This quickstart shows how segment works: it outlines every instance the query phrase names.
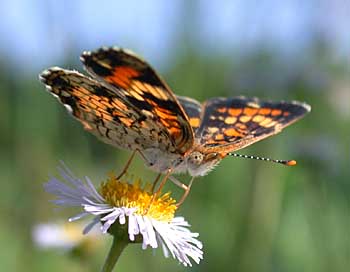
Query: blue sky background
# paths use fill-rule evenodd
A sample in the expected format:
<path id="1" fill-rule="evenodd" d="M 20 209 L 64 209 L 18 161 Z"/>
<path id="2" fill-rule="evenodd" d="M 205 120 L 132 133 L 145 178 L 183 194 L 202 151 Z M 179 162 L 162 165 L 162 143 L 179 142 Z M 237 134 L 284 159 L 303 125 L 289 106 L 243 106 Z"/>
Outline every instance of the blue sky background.
<path id="1" fill-rule="evenodd" d="M 104 0 L 99 2 L 82 0 L 71 1 L 67 0 L 58 1 L 48 0 L 12 0 L 1 2 L 0 37 L 0 57 L 23 65 L 26 71 L 36 69 L 62 61 L 73 50 L 81 51 L 107 45 L 117 45 L 130 48 L 149 59 L 158 66 L 165 66 L 171 59 L 175 50 L 180 50 L 190 46 L 197 48 L 205 54 L 209 54 L 212 50 L 226 54 L 233 52 L 237 55 L 243 55 L 262 46 L 270 47 L 282 56 L 294 57 L 300 53 L 307 53 L 308 49 L 316 39 L 323 39 L 334 53 L 335 58 L 349 59 L 350 51 L 350 2 L 346 0 L 311 0 L 307 1 L 295 0 L 277 1 L 273 0 L 257 1 L 251 0 L 187 1 L 183 0 L 167 1 L 156 0 L 138 1 L 131 0 L 127 1 Z"/>

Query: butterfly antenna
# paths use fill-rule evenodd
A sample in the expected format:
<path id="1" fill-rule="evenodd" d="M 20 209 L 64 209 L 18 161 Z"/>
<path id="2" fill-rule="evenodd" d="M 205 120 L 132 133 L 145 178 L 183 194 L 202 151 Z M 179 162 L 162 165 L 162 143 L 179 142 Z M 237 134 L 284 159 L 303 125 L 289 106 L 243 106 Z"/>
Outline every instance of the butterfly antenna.
<path id="1" fill-rule="evenodd" d="M 228 153 L 228 155 L 236 157 L 251 159 L 266 161 L 271 162 L 282 164 L 288 166 L 294 166 L 298 163 L 294 160 L 279 160 L 262 157 L 248 155 L 244 155 L 235 153 Z"/>

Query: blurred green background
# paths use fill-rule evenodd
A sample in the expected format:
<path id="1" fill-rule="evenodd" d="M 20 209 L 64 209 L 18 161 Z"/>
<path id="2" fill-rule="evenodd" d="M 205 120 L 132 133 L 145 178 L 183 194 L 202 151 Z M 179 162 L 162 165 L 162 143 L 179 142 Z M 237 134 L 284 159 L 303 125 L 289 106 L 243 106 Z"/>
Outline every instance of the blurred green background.
<path id="1" fill-rule="evenodd" d="M 184 268 L 171 258 L 165 259 L 161 251 L 142 250 L 140 245 L 128 246 L 115 271 L 349 271 L 350 263 L 350 57 L 350 5 L 348 1 L 315 0 L 305 1 L 251 1 L 159 1 L 44 1 L 14 0 L 1 3 L 0 36 L 0 177 L 1 181 L 0 208 L 2 219 L 0 223 L 0 271 L 98 271 L 108 251 L 109 237 L 102 237 L 106 243 L 92 251 L 91 256 L 83 260 L 55 250 L 41 250 L 32 242 L 32 232 L 34 224 L 65 219 L 77 210 L 58 210 L 48 201 L 53 198 L 43 191 L 43 184 L 50 174 L 57 174 L 56 167 L 61 159 L 79 176 L 88 176 L 98 184 L 110 170 L 118 171 L 126 160 L 129 153 L 106 145 L 84 131 L 81 125 L 70 117 L 59 103 L 45 91 L 38 79 L 39 72 L 53 65 L 83 71 L 78 57 L 83 50 L 92 50 L 103 45 L 115 45 L 132 49 L 150 62 L 159 72 L 177 94 L 189 96 L 201 101 L 214 96 L 256 96 L 264 99 L 305 101 L 312 106 L 312 112 L 302 120 L 275 136 L 241 151 L 241 153 L 283 159 L 297 159 L 298 167 L 288 167 L 245 159 L 227 158 L 211 174 L 196 181 L 189 197 L 179 212 L 192 224 L 192 231 L 199 232 L 204 245 L 204 260 L 191 268 Z M 151 180 L 155 175 L 146 169 L 139 158 L 132 166 L 132 173 Z M 171 183 L 167 189 L 180 193 Z"/>

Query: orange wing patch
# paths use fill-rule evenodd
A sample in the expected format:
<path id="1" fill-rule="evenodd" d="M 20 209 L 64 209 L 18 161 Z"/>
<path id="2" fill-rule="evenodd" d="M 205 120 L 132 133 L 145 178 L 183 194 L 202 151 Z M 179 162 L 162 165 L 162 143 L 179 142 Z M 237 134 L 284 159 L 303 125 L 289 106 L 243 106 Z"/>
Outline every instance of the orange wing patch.
<path id="1" fill-rule="evenodd" d="M 192 117 L 194 118 L 190 118 L 190 121 L 189 119 L 191 127 L 193 127 L 198 128 L 200 124 L 200 118 L 196 117 Z"/>
<path id="2" fill-rule="evenodd" d="M 240 137 L 244 136 L 240 133 L 234 128 L 227 128 L 223 129 L 224 136 L 225 135 L 229 137 Z"/>
<path id="3" fill-rule="evenodd" d="M 282 110 L 278 109 L 275 109 L 271 111 L 271 115 L 273 116 L 277 116 L 282 114 Z"/>
<path id="4" fill-rule="evenodd" d="M 270 114 L 271 110 L 271 108 L 262 108 L 259 110 L 259 114 L 263 115 L 267 115 Z"/>
<path id="5" fill-rule="evenodd" d="M 228 108 L 227 110 L 229 115 L 234 116 L 238 116 L 242 113 L 242 109 L 240 108 L 236 109 L 238 108 Z"/>
<path id="6" fill-rule="evenodd" d="M 243 113 L 244 115 L 249 116 L 250 116 L 250 117 L 255 115 L 256 113 L 257 115 L 258 109 L 256 108 L 246 107 L 245 109 L 244 107 Z"/>
<path id="7" fill-rule="evenodd" d="M 126 66 L 122 66 L 120 67 L 115 67 L 113 71 L 112 70 L 112 75 L 106 76 L 105 79 L 109 83 L 117 85 L 119 87 L 126 89 L 130 87 L 132 78 L 139 76 L 139 72 L 130 67 Z"/>

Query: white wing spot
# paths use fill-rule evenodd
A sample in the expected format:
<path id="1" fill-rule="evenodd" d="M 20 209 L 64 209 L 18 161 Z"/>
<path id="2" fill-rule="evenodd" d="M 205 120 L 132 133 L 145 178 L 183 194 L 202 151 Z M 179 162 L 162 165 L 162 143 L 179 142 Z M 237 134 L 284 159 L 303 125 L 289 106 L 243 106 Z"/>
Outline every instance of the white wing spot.
<path id="1" fill-rule="evenodd" d="M 64 106 L 71 115 L 73 112 L 73 110 L 71 106 L 67 104 L 63 104 Z"/>

